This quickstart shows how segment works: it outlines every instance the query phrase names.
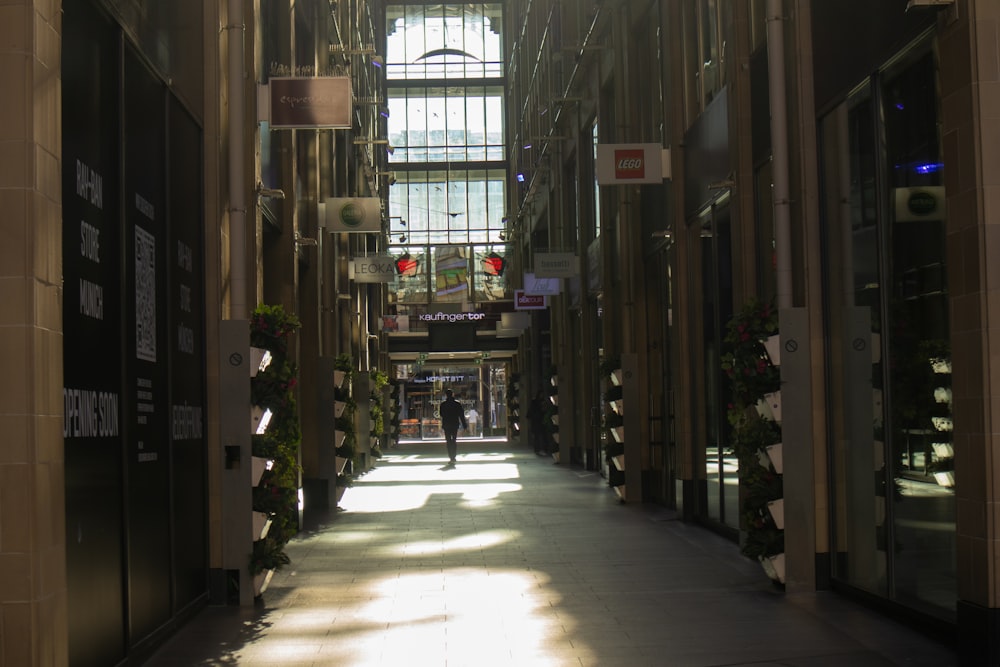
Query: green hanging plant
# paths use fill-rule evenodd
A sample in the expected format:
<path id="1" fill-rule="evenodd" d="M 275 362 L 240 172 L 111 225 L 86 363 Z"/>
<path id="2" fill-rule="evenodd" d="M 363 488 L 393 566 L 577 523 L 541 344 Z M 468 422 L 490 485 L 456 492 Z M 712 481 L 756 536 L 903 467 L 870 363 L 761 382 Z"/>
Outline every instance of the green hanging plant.
<path id="1" fill-rule="evenodd" d="M 768 509 L 768 503 L 781 498 L 783 494 L 782 476 L 767 465 L 766 448 L 783 440 L 780 424 L 759 414 L 755 407 L 764 395 L 781 389 L 780 369 L 772 363 L 762 342 L 778 333 L 778 311 L 772 304 L 752 299 L 728 322 L 725 342 L 727 350 L 721 359 L 721 367 L 729 382 L 732 399 L 727 411 L 733 452 L 739 461 L 740 500 L 742 539 L 741 552 L 749 558 L 759 560 L 782 553 L 784 549 L 784 532 L 775 525 Z"/>
<path id="2" fill-rule="evenodd" d="M 283 356 L 287 350 L 289 336 L 297 331 L 301 326 L 299 319 L 293 314 L 286 313 L 282 305 L 267 305 L 263 304 L 258 306 L 251 315 L 250 322 L 250 346 L 269 350 L 273 353 L 278 353 Z"/>
<path id="3" fill-rule="evenodd" d="M 266 433 L 252 435 L 251 447 L 253 455 L 273 460 L 272 466 L 252 493 L 252 509 L 271 514 L 271 526 L 265 539 L 254 542 L 249 567 L 252 574 L 279 568 L 290 562 L 282 547 L 298 532 L 298 479 L 300 470 L 298 456 L 301 434 L 296 398 L 298 369 L 288 361 L 287 352 L 290 336 L 301 327 L 298 318 L 285 312 L 282 306 L 259 305 L 250 318 L 250 346 L 269 350 L 272 355 L 271 364 L 251 378 L 251 400 L 253 404 L 271 410 L 272 415 Z"/>

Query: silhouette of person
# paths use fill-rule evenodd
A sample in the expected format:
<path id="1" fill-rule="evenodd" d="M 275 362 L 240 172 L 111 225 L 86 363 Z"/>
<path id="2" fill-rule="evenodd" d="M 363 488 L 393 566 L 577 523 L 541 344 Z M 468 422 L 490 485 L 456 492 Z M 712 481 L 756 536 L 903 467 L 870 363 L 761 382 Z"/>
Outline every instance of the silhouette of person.
<path id="1" fill-rule="evenodd" d="M 548 448 L 547 435 L 544 423 L 544 415 L 547 407 L 543 391 L 539 390 L 531 401 L 527 413 L 530 424 L 529 438 L 536 454 L 541 455 L 548 455 Z"/>
<path id="2" fill-rule="evenodd" d="M 468 423 L 465 416 L 463 406 L 454 398 L 452 389 L 445 390 L 446 399 L 440 405 L 439 411 L 442 429 L 444 433 L 450 463 L 455 464 L 457 455 L 457 434 L 459 427 L 468 428 Z"/>

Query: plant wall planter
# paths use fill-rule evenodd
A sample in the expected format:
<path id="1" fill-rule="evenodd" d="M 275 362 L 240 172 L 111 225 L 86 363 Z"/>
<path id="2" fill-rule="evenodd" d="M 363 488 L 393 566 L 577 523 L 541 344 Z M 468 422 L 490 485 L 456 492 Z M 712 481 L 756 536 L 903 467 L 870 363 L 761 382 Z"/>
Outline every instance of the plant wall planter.
<path id="1" fill-rule="evenodd" d="M 335 447 L 339 447 L 343 444 L 347 434 L 345 431 L 341 431 L 337 430 L 335 433 L 334 443 L 335 441 Z"/>
<path id="2" fill-rule="evenodd" d="M 266 570 L 253 576 L 253 587 L 254 597 L 260 596 L 267 588 L 274 574 L 274 570 Z"/>
<path id="3" fill-rule="evenodd" d="M 335 418 L 339 418 L 343 415 L 347 405 L 346 402 L 340 401 L 335 401 L 334 408 L 334 414 Z"/>
<path id="4" fill-rule="evenodd" d="M 610 429 L 612 435 L 615 441 L 616 442 L 620 443 L 624 442 L 624 427 L 615 427 Z"/>
<path id="5" fill-rule="evenodd" d="M 273 461 L 264 457 L 252 456 L 252 486 L 255 487 L 259 485 L 264 473 L 271 468 Z"/>
<path id="6" fill-rule="evenodd" d="M 773 366 L 780 366 L 780 335 L 773 335 L 762 341 L 764 348 Z"/>
<path id="7" fill-rule="evenodd" d="M 625 459 L 624 455 L 612 456 L 611 460 L 615 467 L 620 471 L 625 472 Z"/>
<path id="8" fill-rule="evenodd" d="M 780 530 L 784 528 L 784 503 L 783 499 L 778 499 L 767 503 L 768 510 L 776 527 Z"/>
<path id="9" fill-rule="evenodd" d="M 759 415 L 764 418 L 773 420 L 777 423 L 781 424 L 781 391 L 765 394 L 763 398 L 758 401 L 755 407 Z"/>
<path id="10" fill-rule="evenodd" d="M 343 474 L 345 468 L 350 459 L 344 457 L 336 456 L 335 458 L 336 474 L 339 475 Z"/>
<path id="11" fill-rule="evenodd" d="M 253 518 L 253 528 L 252 526 L 253 542 L 265 538 L 271 525 L 271 518 L 269 514 L 255 511 L 252 516 Z"/>
<path id="12" fill-rule="evenodd" d="M 782 443 L 777 443 L 766 447 L 767 455 L 774 469 L 777 474 L 783 474 L 783 466 Z"/>
<path id="13" fill-rule="evenodd" d="M 949 488 L 955 486 L 955 478 L 954 471 L 940 471 L 934 472 L 934 476 L 937 483 L 941 486 Z"/>
<path id="14" fill-rule="evenodd" d="M 346 372 L 341 370 L 334 370 L 334 383 L 335 387 L 341 387 L 346 376 Z"/>
<path id="15" fill-rule="evenodd" d="M 622 369 L 616 369 L 610 373 L 610 377 L 611 381 L 614 386 L 621 386 L 622 382 Z"/>
<path id="16" fill-rule="evenodd" d="M 785 584 L 785 553 L 772 556 L 760 558 L 760 562 L 767 576 L 774 581 Z"/>
<path id="17" fill-rule="evenodd" d="M 610 402 L 610 406 L 613 411 L 617 414 L 623 416 L 623 400 L 614 400 Z"/>

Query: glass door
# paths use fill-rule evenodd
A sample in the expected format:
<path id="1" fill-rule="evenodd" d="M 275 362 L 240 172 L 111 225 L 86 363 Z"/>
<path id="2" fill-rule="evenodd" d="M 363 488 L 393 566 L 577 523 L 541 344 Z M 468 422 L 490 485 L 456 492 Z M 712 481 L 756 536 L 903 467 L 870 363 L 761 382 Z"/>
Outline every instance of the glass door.
<path id="1" fill-rule="evenodd" d="M 729 205 L 713 205 L 709 213 L 701 222 L 701 256 L 702 269 L 701 284 L 704 303 L 702 330 L 705 419 L 705 475 L 707 491 L 707 512 L 709 518 L 734 529 L 739 528 L 738 495 L 738 463 L 729 441 L 729 425 L 726 417 L 729 389 L 721 369 L 721 358 L 726 327 L 733 314 L 733 296 Z"/>

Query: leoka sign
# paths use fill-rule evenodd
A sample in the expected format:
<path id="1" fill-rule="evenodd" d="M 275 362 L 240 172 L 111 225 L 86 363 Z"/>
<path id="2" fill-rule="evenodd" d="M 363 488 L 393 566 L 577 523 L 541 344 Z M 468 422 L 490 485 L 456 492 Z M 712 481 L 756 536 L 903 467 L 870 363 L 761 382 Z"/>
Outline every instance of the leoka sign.
<path id="1" fill-rule="evenodd" d="M 349 277 L 359 283 L 388 283 L 393 281 L 396 275 L 395 259 L 391 257 L 364 257 L 353 259 L 349 266 Z"/>
<path id="2" fill-rule="evenodd" d="M 658 144 L 599 144 L 597 148 L 596 165 L 598 185 L 633 184 L 650 184 L 661 183 L 664 179 L 664 149 Z"/>

